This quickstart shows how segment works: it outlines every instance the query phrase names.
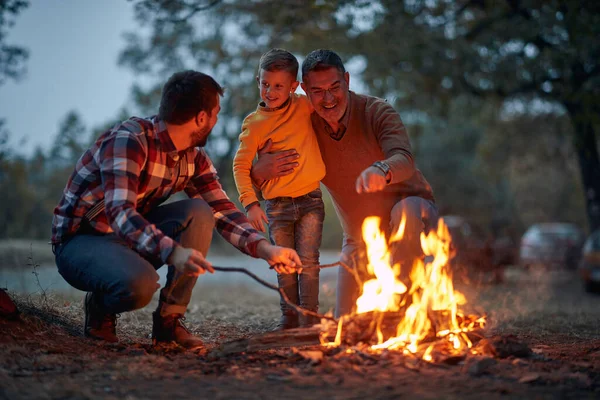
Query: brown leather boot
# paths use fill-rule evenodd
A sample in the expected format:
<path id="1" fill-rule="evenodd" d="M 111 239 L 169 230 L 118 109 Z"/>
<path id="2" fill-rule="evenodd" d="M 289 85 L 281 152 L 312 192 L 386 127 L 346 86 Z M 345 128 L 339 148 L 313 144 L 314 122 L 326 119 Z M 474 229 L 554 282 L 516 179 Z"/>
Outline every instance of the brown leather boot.
<path id="1" fill-rule="evenodd" d="M 204 347 L 202 340 L 190 333 L 186 326 L 181 322 L 185 319 L 182 314 L 173 314 L 166 316 L 161 316 L 159 312 L 155 311 L 153 314 L 153 325 L 152 334 L 153 344 L 173 342 L 187 349 L 195 349 Z"/>
<path id="2" fill-rule="evenodd" d="M 85 316 L 84 329 L 84 335 L 93 339 L 102 340 L 113 343 L 118 342 L 118 338 L 116 335 L 116 314 L 106 313 L 98 303 L 96 297 L 91 291 L 86 294 L 84 305 Z"/>

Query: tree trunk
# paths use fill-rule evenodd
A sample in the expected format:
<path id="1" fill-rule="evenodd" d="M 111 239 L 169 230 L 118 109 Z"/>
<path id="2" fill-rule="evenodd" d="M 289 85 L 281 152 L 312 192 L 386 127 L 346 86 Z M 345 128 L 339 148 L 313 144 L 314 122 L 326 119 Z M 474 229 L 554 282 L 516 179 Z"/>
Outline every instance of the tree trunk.
<path id="1" fill-rule="evenodd" d="M 600 163 L 593 121 L 593 115 L 585 110 L 583 104 L 575 103 L 570 103 L 565 105 L 569 112 L 574 128 L 574 145 L 578 158 L 586 202 L 586 208 L 590 232 L 600 228 Z"/>

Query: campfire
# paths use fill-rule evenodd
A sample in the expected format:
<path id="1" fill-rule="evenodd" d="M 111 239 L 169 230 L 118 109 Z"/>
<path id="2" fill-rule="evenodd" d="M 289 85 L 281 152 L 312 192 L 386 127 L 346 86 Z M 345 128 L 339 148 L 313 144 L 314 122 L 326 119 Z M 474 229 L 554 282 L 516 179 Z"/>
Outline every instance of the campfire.
<path id="1" fill-rule="evenodd" d="M 483 335 L 486 320 L 485 316 L 467 315 L 459 308 L 466 303 L 465 296 L 454 288 L 449 262 L 451 255 L 451 237 L 443 220 L 439 221 L 436 229 L 420 236 L 420 242 L 424 257 L 409 261 L 410 271 L 401 271 L 408 265 L 392 262 L 391 245 L 403 239 L 405 223 L 404 215 L 398 230 L 388 239 L 380 229 L 380 220 L 376 217 L 367 217 L 363 223 L 362 232 L 366 247 L 364 262 L 367 278 L 362 278 L 360 272 L 340 262 L 318 267 L 341 266 L 353 274 L 362 291 L 356 302 L 355 312 L 336 320 L 330 315 L 323 316 L 302 309 L 290 302 L 281 290 L 242 268 L 213 267 L 219 270 L 244 272 L 271 289 L 277 290 L 290 305 L 296 307 L 298 312 L 321 317 L 321 324 L 311 328 L 299 328 L 278 332 L 273 332 L 227 342 L 220 346 L 217 353 L 221 355 L 285 347 L 319 346 L 328 352 L 359 353 L 370 352 L 374 353 L 391 352 L 409 357 L 415 361 L 452 364 L 460 362 L 471 356 L 492 356 L 500 354 L 526 355 L 530 352 L 528 347 L 509 338 L 486 339 Z M 322 358 L 323 352 L 316 351 Z"/>
<path id="2" fill-rule="evenodd" d="M 451 241 L 447 226 L 441 219 L 436 230 L 421 234 L 420 241 L 425 258 L 413 260 L 409 276 L 410 281 L 407 285 L 400 279 L 402 266 L 398 263 L 392 265 L 390 245 L 404 236 L 404 217 L 399 228 L 388 240 L 380 229 L 380 220 L 376 217 L 369 217 L 363 222 L 362 232 L 366 247 L 367 271 L 371 279 L 362 282 L 362 293 L 356 303 L 356 313 L 341 317 L 335 328 L 330 321 L 322 320 L 321 344 L 327 347 L 346 345 L 366 344 L 371 351 L 395 350 L 433 363 L 453 358 L 464 358 L 468 353 L 477 354 L 474 344 L 481 337 L 480 332 L 485 326 L 485 316 L 464 315 L 459 307 L 466 303 L 465 296 L 454 288 L 449 263 L 451 251 Z"/>

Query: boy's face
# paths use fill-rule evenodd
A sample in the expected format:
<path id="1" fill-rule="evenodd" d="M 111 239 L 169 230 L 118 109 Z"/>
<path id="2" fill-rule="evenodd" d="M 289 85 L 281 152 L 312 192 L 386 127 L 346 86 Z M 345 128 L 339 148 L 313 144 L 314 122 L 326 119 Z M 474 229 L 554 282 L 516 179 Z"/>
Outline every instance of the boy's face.
<path id="1" fill-rule="evenodd" d="M 286 71 L 266 71 L 261 69 L 257 80 L 261 98 L 268 108 L 275 108 L 281 106 L 297 88 L 299 83 L 291 73 Z"/>

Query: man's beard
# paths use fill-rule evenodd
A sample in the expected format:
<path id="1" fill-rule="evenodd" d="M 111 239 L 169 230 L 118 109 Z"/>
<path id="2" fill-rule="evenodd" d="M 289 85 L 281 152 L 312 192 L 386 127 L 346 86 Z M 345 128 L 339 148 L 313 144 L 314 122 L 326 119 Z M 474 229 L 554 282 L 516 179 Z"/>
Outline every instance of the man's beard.
<path id="1" fill-rule="evenodd" d="M 212 129 L 208 129 L 204 128 L 205 129 L 199 129 L 191 133 L 191 147 L 204 147 L 206 144 L 207 140 L 211 133 Z"/>

